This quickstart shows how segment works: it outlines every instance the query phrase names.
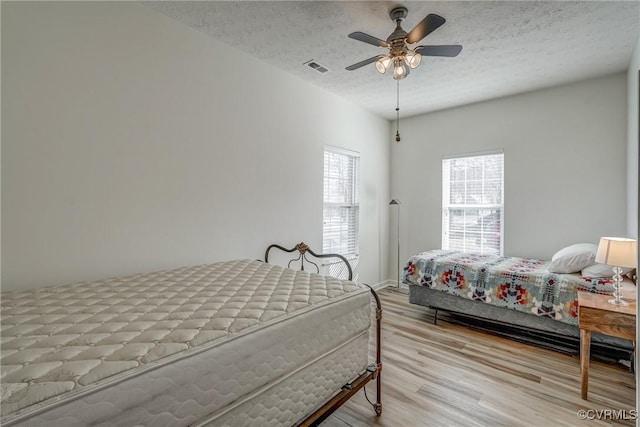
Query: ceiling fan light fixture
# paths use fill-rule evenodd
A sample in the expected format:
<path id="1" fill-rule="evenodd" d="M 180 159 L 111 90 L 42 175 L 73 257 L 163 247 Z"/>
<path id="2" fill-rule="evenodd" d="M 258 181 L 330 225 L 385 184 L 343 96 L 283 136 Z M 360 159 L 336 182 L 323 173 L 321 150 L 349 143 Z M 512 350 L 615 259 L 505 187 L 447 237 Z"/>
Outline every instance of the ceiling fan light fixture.
<path id="1" fill-rule="evenodd" d="M 390 57 L 388 55 L 377 60 L 375 66 L 379 73 L 384 74 L 386 73 L 390 66 L 392 61 Z"/>
<path id="2" fill-rule="evenodd" d="M 401 57 L 397 57 L 395 60 L 394 64 L 393 77 L 395 80 L 399 80 L 403 79 L 409 74 L 410 70 L 404 62 Z"/>
<path id="3" fill-rule="evenodd" d="M 422 46 L 417 46 L 410 50 L 408 45 L 414 45 L 447 22 L 443 17 L 435 14 L 429 14 L 409 32 L 404 31 L 401 26 L 401 22 L 406 18 L 408 11 L 405 6 L 396 6 L 389 12 L 389 16 L 396 25 L 396 29 L 384 40 L 359 31 L 351 33 L 347 37 L 381 48 L 388 49 L 388 55 L 377 55 L 346 67 L 349 72 L 373 63 L 381 74 L 385 74 L 393 64 L 393 79 L 398 80 L 404 79 L 409 73 L 411 69 L 415 69 L 420 65 L 422 56 L 434 57 L 456 57 L 463 48 L 459 45 L 444 45 L 436 46 L 432 45 Z"/>
<path id="4" fill-rule="evenodd" d="M 410 51 L 404 57 L 405 61 L 410 68 L 413 69 L 417 68 L 421 62 L 422 55 L 421 54 L 414 51 Z"/>

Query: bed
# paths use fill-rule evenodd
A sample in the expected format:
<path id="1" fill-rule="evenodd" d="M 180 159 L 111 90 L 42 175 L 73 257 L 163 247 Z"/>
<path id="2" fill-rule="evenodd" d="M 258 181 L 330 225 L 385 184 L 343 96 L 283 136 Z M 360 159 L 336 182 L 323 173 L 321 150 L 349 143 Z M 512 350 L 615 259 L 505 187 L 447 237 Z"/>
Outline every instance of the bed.
<path id="1" fill-rule="evenodd" d="M 380 358 L 370 364 L 368 352 L 372 294 L 377 302 L 378 336 L 381 312 L 376 294 L 366 285 L 253 260 L 236 260 L 73 285 L 2 294 L 1 310 L 2 330 L 2 426 L 68 425 L 142 425 L 165 426 L 198 425 L 234 426 L 239 425 L 310 425 L 320 422 L 368 381 L 377 379 L 376 413 L 380 414 Z M 308 247 L 297 245 L 305 256 Z"/>
<path id="2" fill-rule="evenodd" d="M 435 309 L 433 322 L 437 322 L 438 311 L 442 310 L 461 315 L 468 320 L 479 320 L 479 327 L 487 327 L 495 332 L 504 331 L 510 337 L 573 353 L 579 352 L 578 305 L 577 290 L 607 294 L 612 293 L 614 288 L 612 279 L 582 277 L 578 274 L 555 274 L 548 271 L 549 261 L 512 257 L 476 254 L 445 250 L 432 250 L 412 256 L 404 267 L 402 281 L 409 286 L 409 302 Z M 631 361 L 633 354 L 634 342 L 607 336 L 594 334 L 593 342 L 602 344 L 606 349 L 619 351 Z"/>

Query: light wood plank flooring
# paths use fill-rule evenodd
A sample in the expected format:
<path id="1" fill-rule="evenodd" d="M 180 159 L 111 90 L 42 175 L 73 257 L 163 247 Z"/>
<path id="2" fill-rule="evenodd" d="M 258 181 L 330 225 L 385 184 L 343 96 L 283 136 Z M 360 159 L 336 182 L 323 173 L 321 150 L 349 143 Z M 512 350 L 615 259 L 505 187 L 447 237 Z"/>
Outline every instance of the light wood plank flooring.
<path id="1" fill-rule="evenodd" d="M 379 292 L 383 306 L 383 415 L 377 418 L 361 392 L 356 395 L 322 425 L 327 427 L 362 426 L 546 426 L 635 425 L 635 421 L 581 421 L 576 414 L 581 409 L 609 409 L 630 411 L 635 408 L 635 376 L 624 367 L 591 361 L 588 402 L 581 399 L 579 358 L 512 341 L 447 322 L 446 315 L 439 315 L 438 325 L 432 325 L 433 313 L 430 309 L 410 304 L 406 294 L 387 288 Z M 371 382 L 367 387 L 370 399 L 375 396 L 375 385 Z"/>

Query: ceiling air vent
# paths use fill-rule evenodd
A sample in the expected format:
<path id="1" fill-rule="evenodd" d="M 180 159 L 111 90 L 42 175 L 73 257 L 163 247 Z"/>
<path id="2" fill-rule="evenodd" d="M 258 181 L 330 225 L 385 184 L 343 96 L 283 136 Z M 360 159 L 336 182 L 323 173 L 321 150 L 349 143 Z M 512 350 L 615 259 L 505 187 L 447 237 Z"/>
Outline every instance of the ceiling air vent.
<path id="1" fill-rule="evenodd" d="M 306 65 L 320 73 L 324 74 L 330 71 L 328 68 L 320 64 L 316 61 L 312 59 L 304 63 L 303 65 Z"/>

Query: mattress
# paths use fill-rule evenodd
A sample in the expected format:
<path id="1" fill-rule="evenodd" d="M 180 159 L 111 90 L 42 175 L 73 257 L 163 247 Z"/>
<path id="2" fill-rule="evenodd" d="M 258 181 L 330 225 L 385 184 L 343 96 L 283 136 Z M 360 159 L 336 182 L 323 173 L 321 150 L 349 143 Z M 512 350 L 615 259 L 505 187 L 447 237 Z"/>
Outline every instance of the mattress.
<path id="1" fill-rule="evenodd" d="M 239 421 L 233 414 L 252 413 L 271 402 L 303 377 L 314 378 L 318 389 L 332 388 L 331 395 L 339 390 L 336 384 L 355 377 L 367 367 L 367 345 L 370 320 L 370 301 L 368 288 L 351 282 L 248 260 L 239 260 L 53 288 L 3 294 L 1 306 L 2 338 L 2 425 L 136 425 L 173 426 L 212 422 L 216 425 L 263 425 L 267 420 L 278 419 L 278 424 L 291 424 L 320 405 L 322 401 L 299 399 L 300 394 L 291 394 L 290 407 L 283 409 L 276 406 L 252 420 Z M 349 359 L 348 368 L 338 369 L 339 375 L 309 375 L 305 373 L 343 359 Z"/>
<path id="2" fill-rule="evenodd" d="M 335 349 L 285 378 L 256 391 L 248 396 L 193 427 L 208 426 L 215 427 L 246 426 L 275 427 L 291 425 L 297 420 L 305 418 L 320 406 L 319 402 L 326 402 L 344 385 L 354 379 L 353 372 L 362 371 L 362 360 L 366 359 L 368 341 L 365 332 L 342 346 Z"/>
<path id="3" fill-rule="evenodd" d="M 574 274 L 555 274 L 548 271 L 549 261 L 514 257 L 507 257 L 442 250 L 431 250 L 411 257 L 404 269 L 403 282 L 412 286 L 421 286 L 473 301 L 481 301 L 486 304 L 509 309 L 573 325 L 578 325 L 578 290 L 609 294 L 613 291 L 613 280 L 609 278 L 587 278 Z"/>

